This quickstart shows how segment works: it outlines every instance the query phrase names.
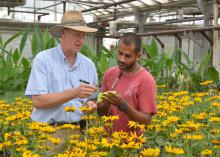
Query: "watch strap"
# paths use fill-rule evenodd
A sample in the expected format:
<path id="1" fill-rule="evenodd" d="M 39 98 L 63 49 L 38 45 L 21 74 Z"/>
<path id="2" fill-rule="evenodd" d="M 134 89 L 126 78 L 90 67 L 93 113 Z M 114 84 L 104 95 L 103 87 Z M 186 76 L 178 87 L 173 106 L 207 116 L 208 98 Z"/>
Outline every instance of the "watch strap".
<path id="1" fill-rule="evenodd" d="M 121 103 L 118 107 L 119 110 L 123 112 L 127 110 L 128 106 L 126 102 L 122 102 L 124 103 Z"/>

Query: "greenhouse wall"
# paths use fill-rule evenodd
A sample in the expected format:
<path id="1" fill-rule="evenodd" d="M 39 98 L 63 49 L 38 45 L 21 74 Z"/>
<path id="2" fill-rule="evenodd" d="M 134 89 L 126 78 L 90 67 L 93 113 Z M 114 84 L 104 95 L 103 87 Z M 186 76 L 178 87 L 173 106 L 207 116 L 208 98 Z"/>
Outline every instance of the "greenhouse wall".
<path id="1" fill-rule="evenodd" d="M 181 36 L 182 42 L 182 47 L 181 49 L 188 55 L 191 60 L 197 62 L 198 60 L 199 62 L 201 58 L 211 47 L 210 43 L 199 33 L 194 33 L 194 35 L 186 36 Z M 170 56 L 178 45 L 178 39 L 173 36 L 158 36 L 158 37 L 164 45 L 164 48 L 163 52 L 166 52 L 170 54 Z M 143 41 L 145 44 L 149 44 L 152 38 L 153 37 L 145 37 L 144 36 Z M 159 51 L 160 52 L 162 52 L 162 48 L 161 48 L 160 44 L 157 43 Z M 220 41 L 219 39 L 218 49 L 220 52 Z"/>
<path id="2" fill-rule="evenodd" d="M 88 34 L 86 38 L 85 44 L 89 45 L 89 47 L 95 50 L 96 50 L 96 46 L 97 44 L 96 40 L 94 36 L 90 34 Z M 32 37 L 30 36 L 26 43 L 25 47 L 23 51 L 23 55 L 28 58 L 32 57 L 31 56 L 31 39 Z M 8 47 L 8 50 L 13 49 L 18 48 L 19 45 L 21 40 L 22 36 L 19 36 L 16 38 L 11 42 L 9 44 L 7 47 Z M 3 40 L 4 41 L 5 41 L 16 33 L 18 32 L 15 31 L 0 31 L 0 35 L 2 36 Z"/>

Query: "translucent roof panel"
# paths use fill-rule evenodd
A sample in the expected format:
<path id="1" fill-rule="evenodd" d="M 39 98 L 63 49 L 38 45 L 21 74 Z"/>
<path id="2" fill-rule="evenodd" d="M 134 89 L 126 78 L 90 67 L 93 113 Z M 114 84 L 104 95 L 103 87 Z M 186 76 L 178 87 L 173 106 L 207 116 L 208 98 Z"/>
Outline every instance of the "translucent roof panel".
<path id="1" fill-rule="evenodd" d="M 141 15 L 139 14 L 150 16 L 159 16 L 163 17 L 165 16 L 172 17 L 167 13 L 172 12 L 173 18 L 178 16 L 173 14 L 178 14 L 179 9 L 184 13 L 188 13 L 186 14 L 189 15 L 193 12 L 194 14 L 197 13 L 201 14 L 201 12 L 198 8 L 197 0 L 30 0 L 26 0 L 26 4 L 21 6 L 17 6 L 13 8 L 9 8 L 1 5 L 0 2 L 0 19 L 8 19 L 17 20 L 25 22 L 30 21 L 37 21 L 45 23 L 48 22 L 56 22 L 54 23 L 60 22 L 60 18 L 61 18 L 64 11 L 69 10 L 81 10 L 83 14 L 89 16 L 93 16 L 99 21 L 107 21 L 113 19 L 115 20 L 127 17 Z M 183 8 L 187 10 L 183 11 Z M 186 8 L 193 8 L 189 9 Z"/>
<path id="2" fill-rule="evenodd" d="M 163 4 L 164 3 L 168 3 L 170 1 L 168 0 L 157 0 L 158 2 Z M 144 1 L 145 0 L 143 0 L 143 1 Z M 148 1 L 149 0 L 147 0 L 147 1 Z"/>
<path id="3" fill-rule="evenodd" d="M 149 0 L 139 0 L 142 2 L 148 5 L 153 6 L 151 5 L 156 5 L 158 3 L 155 3 L 155 1 Z M 158 1 L 156 1 L 156 2 L 157 2 Z"/>

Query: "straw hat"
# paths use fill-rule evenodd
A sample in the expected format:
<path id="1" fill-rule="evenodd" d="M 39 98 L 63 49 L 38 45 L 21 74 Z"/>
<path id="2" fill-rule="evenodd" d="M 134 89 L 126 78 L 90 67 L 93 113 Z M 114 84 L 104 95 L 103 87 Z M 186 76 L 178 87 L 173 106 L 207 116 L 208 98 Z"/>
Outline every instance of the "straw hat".
<path id="1" fill-rule="evenodd" d="M 53 36 L 59 37 L 60 35 L 61 28 L 69 28 L 77 31 L 86 32 L 95 32 L 98 30 L 94 28 L 92 28 L 87 26 L 82 14 L 80 11 L 67 11 L 67 13 L 66 11 L 62 17 L 61 22 L 61 24 L 54 26 L 49 30 Z"/>

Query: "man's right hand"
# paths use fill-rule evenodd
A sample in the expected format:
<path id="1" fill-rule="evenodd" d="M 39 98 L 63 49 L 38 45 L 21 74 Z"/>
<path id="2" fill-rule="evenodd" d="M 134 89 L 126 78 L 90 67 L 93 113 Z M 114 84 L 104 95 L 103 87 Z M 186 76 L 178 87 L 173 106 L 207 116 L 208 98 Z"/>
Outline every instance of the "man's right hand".
<path id="1" fill-rule="evenodd" d="M 97 87 L 94 86 L 90 84 L 81 83 L 77 88 L 76 86 L 77 93 L 79 98 L 87 98 L 93 94 L 93 93 L 97 91 Z"/>

